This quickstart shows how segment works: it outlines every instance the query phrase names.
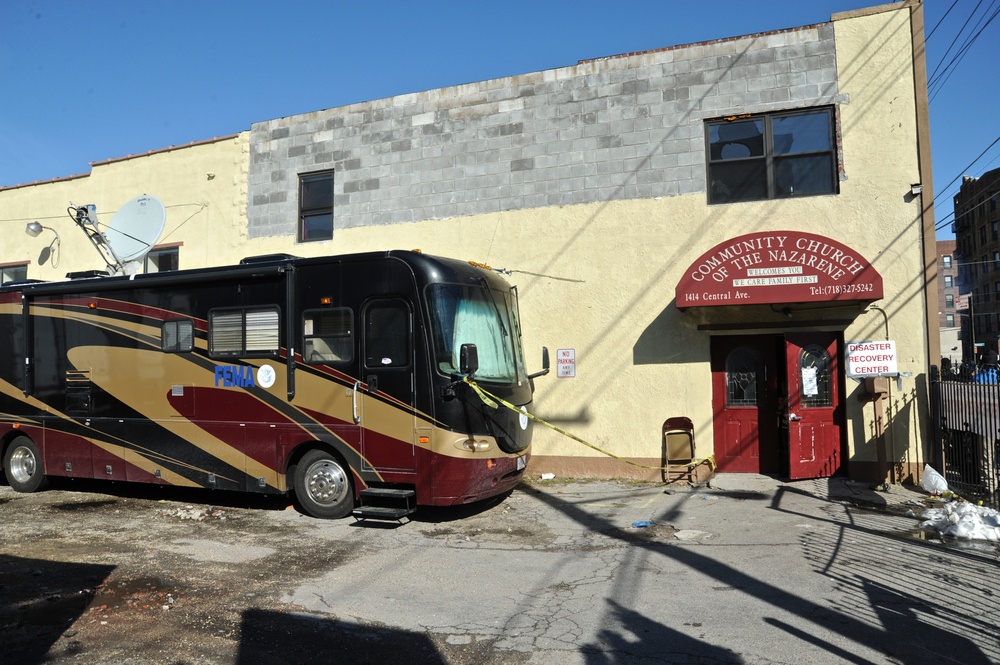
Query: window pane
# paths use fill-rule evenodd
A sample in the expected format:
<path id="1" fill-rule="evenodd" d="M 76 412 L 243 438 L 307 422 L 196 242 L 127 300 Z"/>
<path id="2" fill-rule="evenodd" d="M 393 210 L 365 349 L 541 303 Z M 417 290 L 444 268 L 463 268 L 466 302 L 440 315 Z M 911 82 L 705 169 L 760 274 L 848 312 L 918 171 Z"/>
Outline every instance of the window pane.
<path id="1" fill-rule="evenodd" d="M 744 406 L 753 407 L 757 406 L 758 388 L 758 380 L 761 376 L 762 363 L 759 355 L 754 349 L 747 347 L 741 347 L 732 351 L 726 360 L 727 406 Z"/>
<path id="2" fill-rule="evenodd" d="M 831 157 L 829 154 L 798 157 L 788 157 L 775 160 L 775 193 L 777 197 L 788 197 L 827 194 L 834 192 L 834 175 Z"/>
<path id="3" fill-rule="evenodd" d="M 179 264 L 179 252 L 178 248 L 171 248 L 167 249 L 157 250 L 152 251 L 146 256 L 144 269 L 146 273 L 153 273 L 163 271 L 178 270 Z"/>
<path id="4" fill-rule="evenodd" d="M 304 313 L 303 324 L 304 337 L 303 356 L 306 362 L 315 363 L 350 361 L 353 357 L 353 312 L 349 309 L 333 309 L 329 310 L 314 310 Z"/>
<path id="5" fill-rule="evenodd" d="M 333 218 L 332 213 L 321 213 L 323 214 L 303 215 L 302 220 L 302 241 L 331 239 L 333 234 Z"/>
<path id="6" fill-rule="evenodd" d="M 365 364 L 369 367 L 406 367 L 409 363 L 409 324 L 408 308 L 402 302 L 387 302 L 373 305 L 368 308 L 366 315 L 365 340 Z"/>
<path id="7" fill-rule="evenodd" d="M 168 352 L 187 352 L 193 350 L 193 341 L 194 337 L 192 320 L 179 320 L 177 321 L 167 321 L 163 323 L 161 346 L 162 350 Z"/>
<path id="8" fill-rule="evenodd" d="M 210 348 L 210 354 L 239 355 L 242 351 L 242 323 L 243 319 L 241 311 L 230 311 L 228 312 L 214 312 L 210 314 L 209 326 Z"/>
<path id="9" fill-rule="evenodd" d="M 721 203 L 735 201 L 745 201 L 767 199 L 766 164 L 765 160 L 754 160 L 726 163 L 715 163 L 710 166 L 710 203 Z"/>
<path id="10" fill-rule="evenodd" d="M 2 269 L 2 275 L 0 275 L 0 284 L 5 284 L 9 282 L 23 280 L 27 279 L 27 265 L 20 265 L 18 266 L 9 266 Z"/>
<path id="11" fill-rule="evenodd" d="M 333 197 L 333 179 L 332 174 L 323 174 L 319 175 L 303 177 L 301 183 L 301 192 L 300 205 L 303 210 L 318 208 L 328 208 L 332 207 Z"/>
<path id="12" fill-rule="evenodd" d="M 802 350 L 800 356 L 800 374 L 803 385 L 807 384 L 805 377 L 809 374 L 814 374 L 816 379 L 816 394 L 802 394 L 801 403 L 803 407 L 827 407 L 832 406 L 832 398 L 829 356 L 823 348 L 815 345 L 811 345 Z"/>
<path id="13" fill-rule="evenodd" d="M 246 352 L 276 352 L 280 349 L 279 330 L 279 318 L 277 310 L 266 310 L 246 311 Z"/>
<path id="14" fill-rule="evenodd" d="M 775 117 L 772 122 L 774 153 L 778 155 L 809 152 L 831 151 L 830 115 L 825 112 L 801 114 Z"/>
<path id="15" fill-rule="evenodd" d="M 710 126 L 710 151 L 712 160 L 731 159 L 738 159 L 750 157 L 760 157 L 764 155 L 763 127 L 763 119 L 755 119 L 741 121 L 716 124 Z"/>

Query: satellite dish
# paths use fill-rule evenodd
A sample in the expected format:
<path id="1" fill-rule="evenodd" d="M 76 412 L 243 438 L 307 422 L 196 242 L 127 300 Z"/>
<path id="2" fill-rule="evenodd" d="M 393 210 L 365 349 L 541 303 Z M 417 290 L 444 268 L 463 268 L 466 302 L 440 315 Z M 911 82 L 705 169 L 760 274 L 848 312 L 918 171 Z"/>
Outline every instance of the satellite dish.
<path id="1" fill-rule="evenodd" d="M 162 234 L 166 219 L 165 206 L 154 196 L 142 195 L 128 202 L 121 207 L 102 232 L 98 224 L 96 206 L 90 204 L 83 206 L 70 206 L 69 211 L 75 222 L 87 235 L 92 244 L 106 262 L 109 275 L 123 274 L 131 275 L 136 273 L 144 258 Z"/>
<path id="2" fill-rule="evenodd" d="M 103 232 L 105 241 L 114 257 L 118 260 L 120 267 L 124 268 L 124 264 L 134 261 L 141 261 L 161 236 L 165 225 L 166 217 L 165 207 L 161 201 L 154 196 L 144 195 L 130 200 L 119 209 Z"/>

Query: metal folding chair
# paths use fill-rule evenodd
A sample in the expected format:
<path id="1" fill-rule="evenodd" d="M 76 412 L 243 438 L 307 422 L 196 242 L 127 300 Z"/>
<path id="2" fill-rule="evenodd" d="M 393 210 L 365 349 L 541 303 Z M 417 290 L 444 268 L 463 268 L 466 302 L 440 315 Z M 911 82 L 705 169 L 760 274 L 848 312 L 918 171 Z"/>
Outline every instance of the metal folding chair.
<path id="1" fill-rule="evenodd" d="M 672 417 L 665 421 L 662 428 L 663 444 L 661 477 L 664 483 L 669 483 L 686 477 L 689 483 L 693 482 L 695 454 L 695 441 L 693 424 L 690 418 L 684 417 Z"/>

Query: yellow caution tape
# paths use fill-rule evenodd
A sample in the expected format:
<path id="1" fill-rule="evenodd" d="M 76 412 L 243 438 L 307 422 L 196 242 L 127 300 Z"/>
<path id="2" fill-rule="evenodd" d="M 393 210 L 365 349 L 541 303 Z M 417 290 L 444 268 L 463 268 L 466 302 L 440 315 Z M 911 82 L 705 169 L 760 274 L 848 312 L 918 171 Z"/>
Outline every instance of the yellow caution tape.
<path id="1" fill-rule="evenodd" d="M 464 382 L 471 387 L 486 405 L 495 409 L 502 405 L 511 410 L 524 415 L 533 421 L 561 434 L 591 449 L 629 465 L 640 468 L 665 471 L 692 468 L 707 462 L 713 471 L 717 468 L 713 455 L 682 465 L 651 466 L 638 463 L 616 455 L 597 446 L 530 413 L 525 409 L 520 408 L 490 393 L 482 388 L 474 381 L 465 376 Z"/>

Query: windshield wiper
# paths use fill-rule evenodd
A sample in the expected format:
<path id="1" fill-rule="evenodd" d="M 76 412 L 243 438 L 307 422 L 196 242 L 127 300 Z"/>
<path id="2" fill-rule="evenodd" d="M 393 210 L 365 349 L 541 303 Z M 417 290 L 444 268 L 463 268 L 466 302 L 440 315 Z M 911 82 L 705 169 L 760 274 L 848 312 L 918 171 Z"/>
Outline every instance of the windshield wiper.
<path id="1" fill-rule="evenodd" d="M 504 324 L 503 317 L 491 289 L 484 278 L 480 278 L 481 284 L 489 296 L 492 304 L 497 315 L 502 334 L 505 337 L 510 337 Z"/>

